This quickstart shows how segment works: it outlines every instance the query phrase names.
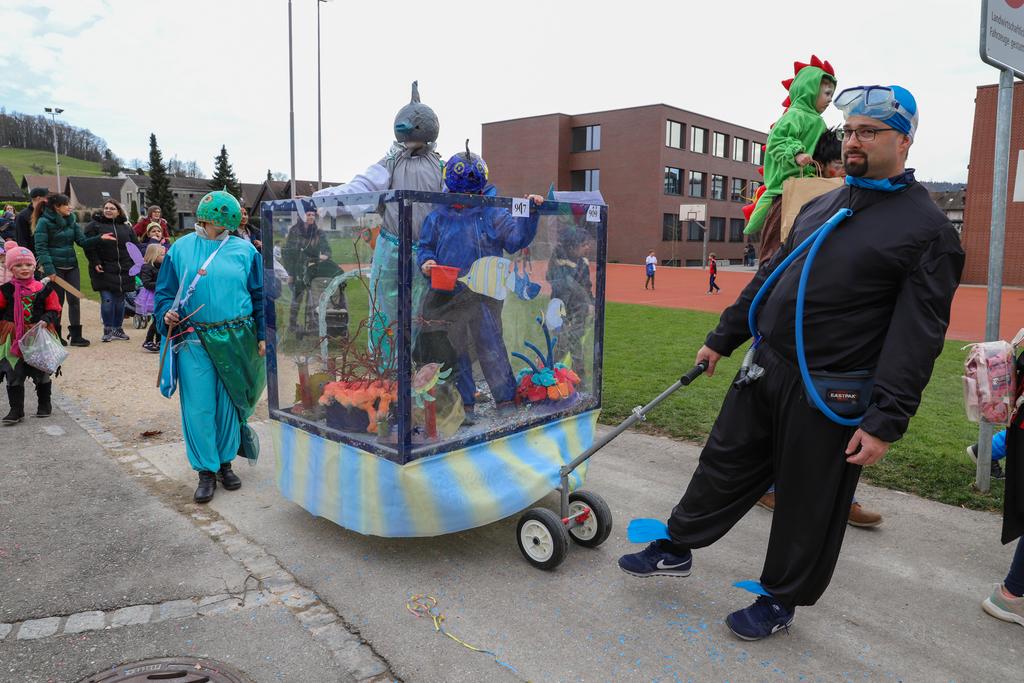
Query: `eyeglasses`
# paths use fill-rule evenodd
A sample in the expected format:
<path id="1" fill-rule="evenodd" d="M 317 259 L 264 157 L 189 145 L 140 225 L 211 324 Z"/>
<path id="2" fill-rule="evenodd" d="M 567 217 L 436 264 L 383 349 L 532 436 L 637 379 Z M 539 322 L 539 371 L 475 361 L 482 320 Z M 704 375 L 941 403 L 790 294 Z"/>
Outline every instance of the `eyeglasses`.
<path id="1" fill-rule="evenodd" d="M 859 129 L 841 129 L 836 131 L 837 140 L 848 141 L 855 135 L 859 142 L 869 142 L 874 140 L 877 133 L 880 132 L 892 131 L 899 132 L 894 128 L 863 128 Z"/>

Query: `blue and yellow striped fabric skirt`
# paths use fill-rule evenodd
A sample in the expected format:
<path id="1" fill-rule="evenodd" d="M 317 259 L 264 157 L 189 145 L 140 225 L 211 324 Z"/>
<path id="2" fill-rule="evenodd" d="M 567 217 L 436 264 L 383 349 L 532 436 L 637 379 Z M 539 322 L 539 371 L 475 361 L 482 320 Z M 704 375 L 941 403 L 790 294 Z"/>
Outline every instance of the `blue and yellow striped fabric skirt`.
<path id="1" fill-rule="evenodd" d="M 559 469 L 593 445 L 598 409 L 447 453 L 426 457 L 402 466 L 349 445 L 331 441 L 272 419 L 271 430 L 276 460 L 276 482 L 283 495 L 311 513 L 362 534 L 389 537 L 435 536 L 482 526 L 524 510 L 559 486 Z M 582 485 L 589 462 L 584 463 L 569 475 L 570 490 Z"/>

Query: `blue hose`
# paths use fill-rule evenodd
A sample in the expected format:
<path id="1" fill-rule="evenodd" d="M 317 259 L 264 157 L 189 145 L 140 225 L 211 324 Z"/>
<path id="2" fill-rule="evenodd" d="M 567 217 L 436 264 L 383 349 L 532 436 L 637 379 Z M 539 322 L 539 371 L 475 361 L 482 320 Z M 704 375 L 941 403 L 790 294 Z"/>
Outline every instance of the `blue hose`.
<path id="1" fill-rule="evenodd" d="M 752 301 L 748 316 L 748 322 L 754 341 L 755 348 L 762 338 L 756 328 L 756 311 L 762 299 L 783 271 L 798 257 L 805 251 L 810 250 L 803 266 L 798 288 L 796 307 L 795 334 L 797 358 L 801 375 L 806 391 L 820 411 L 833 421 L 844 426 L 858 426 L 862 418 L 844 418 L 836 414 L 826 406 L 814 386 L 808 370 L 804 348 L 803 331 L 803 319 L 806 288 L 811 265 L 822 243 L 829 233 L 843 220 L 853 214 L 852 210 L 844 208 L 840 210 L 799 245 L 773 272 L 766 280 Z"/>

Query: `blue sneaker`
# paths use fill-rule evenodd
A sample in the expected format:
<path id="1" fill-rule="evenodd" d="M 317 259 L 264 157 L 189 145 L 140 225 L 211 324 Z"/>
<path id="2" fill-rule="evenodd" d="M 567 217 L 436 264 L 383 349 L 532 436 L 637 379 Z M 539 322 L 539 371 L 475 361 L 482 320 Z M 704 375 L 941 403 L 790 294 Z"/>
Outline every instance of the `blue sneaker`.
<path id="1" fill-rule="evenodd" d="M 747 608 L 731 613 L 726 617 L 726 621 L 731 631 L 737 636 L 745 640 L 751 641 L 760 640 L 782 629 L 787 629 L 792 624 L 795 614 L 795 609 L 788 611 L 781 603 L 771 596 L 758 596 L 754 604 Z"/>
<path id="2" fill-rule="evenodd" d="M 618 559 L 619 567 L 628 574 L 640 577 L 657 576 L 672 576 L 685 577 L 690 575 L 692 564 L 692 552 L 687 552 L 686 556 L 681 558 L 660 549 L 661 540 L 650 543 L 647 548 L 640 552 L 623 556 Z"/>

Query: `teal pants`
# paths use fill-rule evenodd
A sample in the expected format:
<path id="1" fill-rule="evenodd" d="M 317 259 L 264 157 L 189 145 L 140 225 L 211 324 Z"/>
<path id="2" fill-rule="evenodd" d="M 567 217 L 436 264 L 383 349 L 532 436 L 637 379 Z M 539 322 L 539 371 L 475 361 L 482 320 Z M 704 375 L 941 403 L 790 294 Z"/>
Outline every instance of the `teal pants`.
<path id="1" fill-rule="evenodd" d="M 187 458 L 195 471 L 218 471 L 222 463 L 231 462 L 236 456 L 240 443 L 240 425 L 238 412 L 218 374 L 210 357 L 200 343 L 186 343 L 177 354 L 180 402 Z"/>

